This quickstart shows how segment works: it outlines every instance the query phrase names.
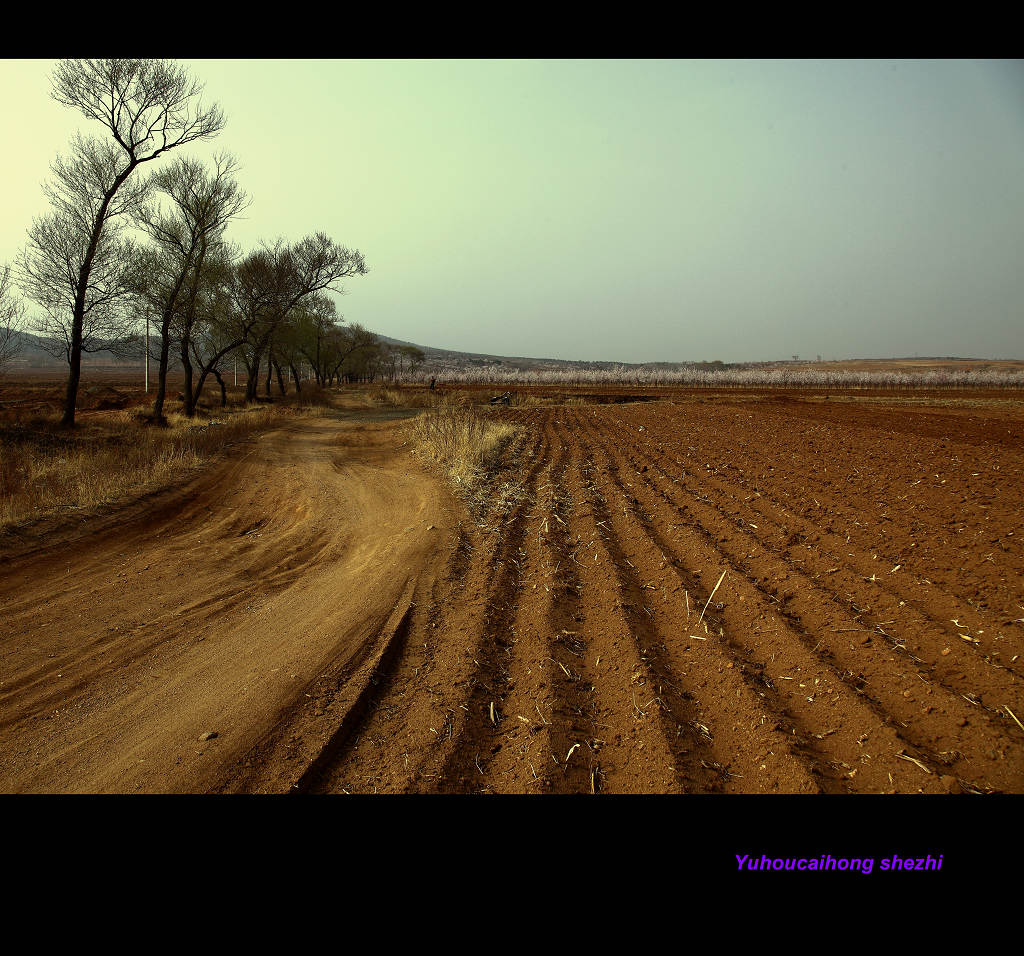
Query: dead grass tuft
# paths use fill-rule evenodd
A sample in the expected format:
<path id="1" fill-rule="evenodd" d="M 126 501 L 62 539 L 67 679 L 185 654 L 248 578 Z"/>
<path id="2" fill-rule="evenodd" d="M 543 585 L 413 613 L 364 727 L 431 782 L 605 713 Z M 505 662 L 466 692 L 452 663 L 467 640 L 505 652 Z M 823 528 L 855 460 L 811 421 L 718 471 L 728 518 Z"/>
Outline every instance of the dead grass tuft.
<path id="1" fill-rule="evenodd" d="M 546 395 L 537 395 L 530 393 L 516 392 L 512 394 L 511 405 L 529 407 L 535 406 L 588 405 L 593 403 L 586 396 L 562 394 Z"/>
<path id="2" fill-rule="evenodd" d="M 543 406 L 551 403 L 551 400 L 543 397 L 528 393 L 516 392 L 511 394 L 511 404 L 515 406 L 526 407 Z"/>
<path id="3" fill-rule="evenodd" d="M 370 394 L 372 403 L 398 407 L 404 404 L 403 399 L 404 397 L 400 389 L 388 387 L 382 387 Z"/>
<path id="4" fill-rule="evenodd" d="M 397 408 L 428 408 L 435 407 L 440 403 L 440 399 L 436 392 L 419 388 L 403 388 L 399 386 L 383 386 L 370 392 L 366 396 L 366 402 L 370 405 L 384 405 Z"/>
<path id="5" fill-rule="evenodd" d="M 335 407 L 333 398 L 328 390 L 318 386 L 307 384 L 301 393 L 290 397 L 288 407 L 301 413 L 305 416 L 318 417 L 324 417 Z"/>
<path id="6" fill-rule="evenodd" d="M 472 487 L 496 460 L 505 446 L 520 430 L 516 426 L 496 419 L 471 403 L 465 395 L 460 393 L 450 397 L 445 395 L 435 405 L 418 416 L 412 423 L 413 436 L 423 454 L 443 467 L 453 481 L 465 488 Z"/>

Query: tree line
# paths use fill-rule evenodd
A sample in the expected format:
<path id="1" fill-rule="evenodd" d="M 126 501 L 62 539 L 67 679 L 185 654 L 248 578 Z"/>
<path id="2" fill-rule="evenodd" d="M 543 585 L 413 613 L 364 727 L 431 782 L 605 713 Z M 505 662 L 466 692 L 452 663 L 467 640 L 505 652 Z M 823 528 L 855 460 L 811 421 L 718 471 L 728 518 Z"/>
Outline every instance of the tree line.
<path id="1" fill-rule="evenodd" d="M 19 332 L 26 329 L 25 308 L 13 292 L 12 276 L 23 293 L 43 309 L 35 324 L 44 346 L 67 361 L 68 370 L 62 425 L 74 426 L 83 353 L 103 350 L 123 355 L 138 347 L 143 321 L 153 329 L 157 384 L 152 417 L 163 421 L 169 367 L 175 361 L 184 372 L 183 412 L 191 417 L 211 376 L 220 385 L 222 402 L 226 402 L 225 367 L 239 361 L 246 371 L 246 401 L 255 401 L 262 368 L 268 395 L 275 372 L 281 394 L 286 391 L 285 376 L 301 392 L 303 373 L 322 387 L 359 378 L 395 375 L 396 367 L 416 369 L 424 354 L 413 347 L 392 347 L 358 324 L 346 325 L 328 292 L 344 293 L 341 281 L 368 273 L 363 255 L 316 231 L 291 244 L 279 238 L 247 253 L 226 238 L 227 228 L 251 203 L 237 181 L 238 161 L 228 153 L 215 154 L 210 166 L 188 156 L 163 156 L 188 144 L 216 137 L 227 123 L 220 105 L 203 106 L 201 85 L 173 61 L 146 59 L 62 60 L 52 75 L 52 97 L 101 127 L 101 135 L 75 135 L 67 155 L 57 157 L 45 189 L 51 211 L 34 219 L 14 268 L 0 270 L 0 366 L 13 355 Z"/>
<path id="2" fill-rule="evenodd" d="M 765 366 L 713 369 L 692 364 L 671 368 L 649 368 L 623 365 L 600 369 L 576 367 L 560 369 L 526 369 L 495 365 L 472 368 L 432 368 L 421 371 L 417 379 L 424 382 L 440 374 L 447 385 L 533 386 L 552 385 L 569 387 L 666 386 L 704 388 L 813 388 L 817 389 L 866 388 L 893 389 L 1024 388 L 1024 372 L 1019 369 L 930 369 L 926 371 L 833 369 L 825 370 Z"/>

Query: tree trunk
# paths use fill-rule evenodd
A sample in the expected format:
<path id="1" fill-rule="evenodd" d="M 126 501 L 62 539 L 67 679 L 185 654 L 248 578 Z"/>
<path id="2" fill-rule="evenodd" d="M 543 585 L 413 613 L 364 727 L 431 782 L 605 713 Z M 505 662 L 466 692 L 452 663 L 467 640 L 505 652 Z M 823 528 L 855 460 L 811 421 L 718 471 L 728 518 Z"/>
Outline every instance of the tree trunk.
<path id="1" fill-rule="evenodd" d="M 200 364 L 200 370 L 197 384 L 195 388 L 192 392 L 192 403 L 193 407 L 198 407 L 203 388 L 208 374 L 212 371 L 216 375 L 216 370 L 209 367 L 204 367 Z"/>
<path id="2" fill-rule="evenodd" d="M 251 364 L 243 352 L 243 360 L 246 367 L 247 377 L 245 399 L 246 404 L 256 402 L 256 393 L 258 386 L 259 371 L 262 361 L 262 352 L 256 351 L 253 356 Z"/>
<path id="3" fill-rule="evenodd" d="M 197 393 L 193 401 L 193 392 L 192 388 L 193 378 L 193 371 L 188 352 L 187 339 L 183 337 L 182 342 L 181 357 L 185 375 L 185 380 L 183 393 L 184 401 L 184 414 L 190 418 L 194 416 L 199 397 Z"/>
<path id="4" fill-rule="evenodd" d="M 82 333 L 81 320 L 77 318 L 73 321 L 72 340 L 72 347 L 69 357 L 69 374 L 66 388 L 65 407 L 60 425 L 69 428 L 74 426 L 77 395 L 81 373 L 81 347 Z M 75 349 L 76 338 L 78 345 Z"/>
<path id="5" fill-rule="evenodd" d="M 153 409 L 153 418 L 159 422 L 164 419 L 163 408 L 165 400 L 167 372 L 169 361 L 169 339 L 166 328 L 161 328 L 161 349 L 157 375 L 157 386 Z"/>
<path id="6" fill-rule="evenodd" d="M 212 372 L 221 389 L 222 407 L 226 407 L 226 386 L 218 370 L 215 367 Z"/>
<path id="7" fill-rule="evenodd" d="M 134 169 L 138 163 L 133 159 L 122 173 L 116 177 L 111 187 L 105 194 L 99 210 L 93 223 L 89 244 L 84 261 L 79 273 L 73 316 L 69 360 L 69 374 L 66 391 L 65 407 L 60 426 L 69 428 L 74 426 L 78 390 L 81 374 L 81 363 L 86 293 L 93 263 L 101 232 L 106 220 L 108 208 L 114 196 Z"/>

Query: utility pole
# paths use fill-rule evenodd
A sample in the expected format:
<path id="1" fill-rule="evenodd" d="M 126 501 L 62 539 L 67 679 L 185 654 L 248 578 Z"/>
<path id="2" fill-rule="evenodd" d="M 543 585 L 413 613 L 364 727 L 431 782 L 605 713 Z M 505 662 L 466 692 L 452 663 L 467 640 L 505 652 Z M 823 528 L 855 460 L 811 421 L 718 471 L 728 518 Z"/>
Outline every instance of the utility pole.
<path id="1" fill-rule="evenodd" d="M 145 391 L 148 395 L 149 377 L 149 331 L 150 323 L 149 316 L 147 313 L 146 322 L 145 362 Z"/>

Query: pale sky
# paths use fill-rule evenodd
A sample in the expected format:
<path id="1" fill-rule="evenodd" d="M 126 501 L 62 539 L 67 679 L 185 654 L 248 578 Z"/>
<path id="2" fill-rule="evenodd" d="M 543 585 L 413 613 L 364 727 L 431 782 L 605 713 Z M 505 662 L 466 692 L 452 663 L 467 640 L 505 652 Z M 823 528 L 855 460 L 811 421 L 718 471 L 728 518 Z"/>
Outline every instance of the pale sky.
<path id="1" fill-rule="evenodd" d="M 351 280 L 337 305 L 347 320 L 400 339 L 437 347 L 506 355 L 634 362 L 914 356 L 1024 357 L 1024 61 L 370 60 L 181 60 L 227 112 L 227 128 L 208 145 L 183 147 L 192 156 L 227 150 L 241 161 L 240 184 L 254 202 L 226 234 L 246 250 L 279 236 L 292 241 L 319 230 L 364 255 L 371 274 Z M 48 210 L 40 185 L 76 129 L 100 134 L 103 128 L 49 98 L 53 60 L 0 60 L 0 114 L 5 142 L 0 154 L 0 263 L 13 262 L 33 217 Z"/>

